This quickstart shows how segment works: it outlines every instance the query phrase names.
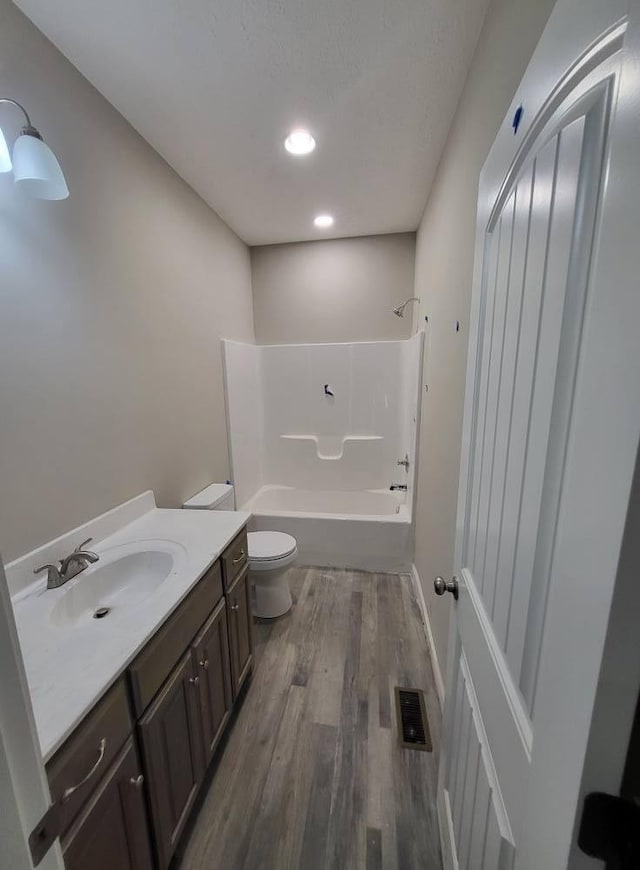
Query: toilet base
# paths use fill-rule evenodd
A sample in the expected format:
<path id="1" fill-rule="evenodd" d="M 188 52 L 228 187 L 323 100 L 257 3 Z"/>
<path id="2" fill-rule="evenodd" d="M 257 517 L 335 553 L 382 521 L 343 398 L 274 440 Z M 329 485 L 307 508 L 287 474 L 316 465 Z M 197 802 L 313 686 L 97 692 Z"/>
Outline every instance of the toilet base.
<path id="1" fill-rule="evenodd" d="M 266 571 L 250 571 L 250 577 L 253 588 L 253 596 L 252 611 L 254 616 L 260 618 L 275 618 L 283 615 L 291 609 L 292 599 L 287 580 L 288 567 Z"/>

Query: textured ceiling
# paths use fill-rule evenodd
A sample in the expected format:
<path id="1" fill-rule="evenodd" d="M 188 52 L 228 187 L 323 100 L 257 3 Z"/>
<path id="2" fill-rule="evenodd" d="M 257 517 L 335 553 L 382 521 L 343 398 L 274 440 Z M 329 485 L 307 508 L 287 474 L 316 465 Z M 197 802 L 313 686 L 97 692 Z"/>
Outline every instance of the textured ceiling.
<path id="1" fill-rule="evenodd" d="M 487 6 L 487 0 L 181 0 L 16 0 L 17 4 L 138 131 L 249 245 L 412 230 L 417 226 L 462 87 Z M 318 149 L 308 158 L 291 158 L 282 147 L 285 135 L 295 126 L 307 126 L 315 135 Z M 313 227 L 312 217 L 322 210 L 336 215 L 334 228 L 320 232 Z"/>

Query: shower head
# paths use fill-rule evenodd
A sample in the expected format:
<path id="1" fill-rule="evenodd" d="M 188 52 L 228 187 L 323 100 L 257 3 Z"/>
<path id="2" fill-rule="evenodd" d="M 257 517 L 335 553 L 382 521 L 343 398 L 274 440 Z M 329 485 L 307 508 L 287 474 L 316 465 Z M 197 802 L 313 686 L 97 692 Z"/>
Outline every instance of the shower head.
<path id="1" fill-rule="evenodd" d="M 402 318 L 404 315 L 404 311 L 406 307 L 409 303 L 414 301 L 419 303 L 420 301 L 419 297 L 412 297 L 403 303 L 393 309 L 393 313 L 397 316 Z"/>

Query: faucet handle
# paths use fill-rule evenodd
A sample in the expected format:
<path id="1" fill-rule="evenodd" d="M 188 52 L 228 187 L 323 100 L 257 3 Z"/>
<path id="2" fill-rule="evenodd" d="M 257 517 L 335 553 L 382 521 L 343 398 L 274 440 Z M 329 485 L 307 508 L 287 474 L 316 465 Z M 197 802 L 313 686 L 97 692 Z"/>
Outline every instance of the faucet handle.
<path id="1" fill-rule="evenodd" d="M 47 573 L 47 589 L 57 588 L 60 584 L 61 574 L 60 570 L 56 565 L 50 564 L 46 564 L 34 570 L 34 574 L 38 574 L 46 569 Z"/>
<path id="2" fill-rule="evenodd" d="M 36 575 L 40 573 L 45 570 L 50 571 L 58 571 L 57 566 L 52 564 L 46 564 L 38 568 L 34 569 L 33 573 Z"/>
<path id="3" fill-rule="evenodd" d="M 78 553 L 84 550 L 85 546 L 90 543 L 93 539 L 93 537 L 90 537 L 77 546 L 74 550 L 75 553 Z"/>

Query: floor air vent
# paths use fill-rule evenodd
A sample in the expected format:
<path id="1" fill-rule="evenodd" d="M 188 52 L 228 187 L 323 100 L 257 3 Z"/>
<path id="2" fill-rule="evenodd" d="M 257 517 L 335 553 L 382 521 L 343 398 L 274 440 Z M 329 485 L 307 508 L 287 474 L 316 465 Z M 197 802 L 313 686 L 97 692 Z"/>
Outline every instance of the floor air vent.
<path id="1" fill-rule="evenodd" d="M 424 698 L 424 694 L 421 690 L 396 687 L 395 692 L 399 739 L 401 744 L 404 748 L 415 749 L 425 751 L 431 751 L 432 747 Z"/>

